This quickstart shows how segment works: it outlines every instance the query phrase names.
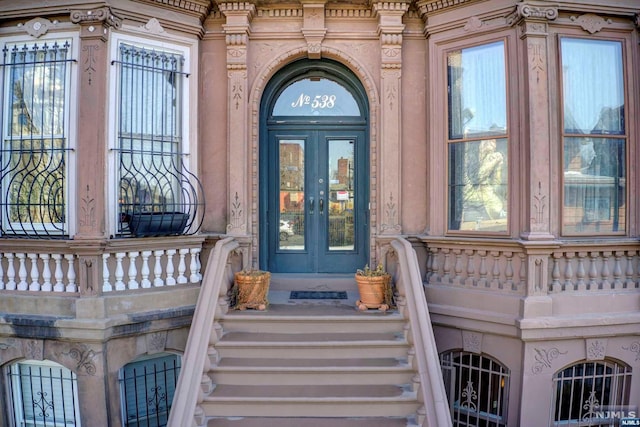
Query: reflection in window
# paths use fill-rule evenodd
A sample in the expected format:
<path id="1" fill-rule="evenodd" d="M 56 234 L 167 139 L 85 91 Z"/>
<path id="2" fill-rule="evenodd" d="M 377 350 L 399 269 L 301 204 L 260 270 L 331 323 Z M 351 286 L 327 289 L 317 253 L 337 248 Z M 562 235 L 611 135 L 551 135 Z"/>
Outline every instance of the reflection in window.
<path id="1" fill-rule="evenodd" d="M 305 161 L 305 140 L 283 139 L 279 141 L 279 165 L 280 170 L 279 177 L 280 200 L 279 211 L 279 248 L 286 250 L 300 250 L 305 248 Z"/>
<path id="2" fill-rule="evenodd" d="M 563 167 L 564 195 L 562 222 L 564 234 L 593 234 L 625 232 L 626 172 L 626 142 L 623 71 L 622 66 L 622 46 L 620 42 L 595 40 L 563 38 L 561 42 L 562 56 L 564 119 Z"/>
<path id="3" fill-rule="evenodd" d="M 328 242 L 329 250 L 334 251 L 354 250 L 355 240 L 354 207 L 355 194 L 354 177 L 355 168 L 354 157 L 355 140 L 329 140 L 329 162 L 328 166 L 329 186 L 329 221 Z"/>
<path id="4" fill-rule="evenodd" d="M 449 230 L 494 232 L 507 232 L 508 190 L 508 153 L 505 64 L 503 41 L 489 44 L 450 52 L 447 56 L 449 132 L 448 160 L 449 164 Z"/>

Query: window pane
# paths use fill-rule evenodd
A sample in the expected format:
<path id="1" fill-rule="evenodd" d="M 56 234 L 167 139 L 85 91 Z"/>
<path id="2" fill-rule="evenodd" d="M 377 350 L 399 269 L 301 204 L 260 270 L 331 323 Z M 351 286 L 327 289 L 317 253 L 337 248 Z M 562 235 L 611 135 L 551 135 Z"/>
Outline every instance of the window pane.
<path id="1" fill-rule="evenodd" d="M 157 427 L 166 426 L 181 366 L 180 356 L 168 355 L 129 363 L 120 371 L 121 401 L 125 418 L 124 426 L 136 427 L 140 426 Z"/>
<path id="2" fill-rule="evenodd" d="M 622 46 L 620 42 L 610 41 L 562 38 L 561 42 L 562 56 L 562 75 L 564 107 L 564 133 L 577 134 L 625 134 L 624 113 L 624 75 L 622 67 Z"/>
<path id="3" fill-rule="evenodd" d="M 119 179 L 119 205 L 118 232 L 139 237 L 183 234 L 189 226 L 198 202 L 197 193 L 192 183 L 195 177 L 184 168 L 182 160 L 182 124 L 181 109 L 183 93 L 182 86 L 185 75 L 182 70 L 184 59 L 181 54 L 144 48 L 123 43 L 119 45 L 118 70 L 118 97 L 119 115 L 118 119 Z"/>
<path id="4" fill-rule="evenodd" d="M 70 42 L 65 40 L 5 46 L 3 50 L 3 64 L 5 68 L 5 82 L 6 86 L 4 140 L 0 155 L 0 172 L 2 181 L 3 233 L 35 235 L 65 234 L 66 165 L 68 112 L 66 105 L 70 84 Z"/>
<path id="5" fill-rule="evenodd" d="M 50 362 L 22 362 L 12 366 L 10 374 L 12 378 L 11 385 L 16 425 L 35 426 L 68 427 L 81 425 L 78 410 L 77 380 L 75 374 L 66 368 Z"/>
<path id="6" fill-rule="evenodd" d="M 325 78 L 305 78 L 290 85 L 280 94 L 273 110 L 273 116 L 361 116 L 359 107 L 353 96 L 347 89 L 336 82 Z"/>
<path id="7" fill-rule="evenodd" d="M 564 170 L 563 179 L 564 194 L 562 222 L 564 234 L 605 234 L 625 231 L 626 203 L 626 142 L 624 94 L 624 77 L 622 59 L 622 43 L 615 41 L 562 38 L 561 45 L 564 120 L 563 161 Z M 606 134 L 621 135 L 621 138 L 604 138 Z"/>
<path id="8" fill-rule="evenodd" d="M 505 63 L 503 41 L 489 44 L 450 52 L 447 59 L 449 130 L 449 139 L 474 138 L 491 135 L 505 135 L 507 131 Z"/>
<path id="9" fill-rule="evenodd" d="M 449 230 L 471 230 L 491 232 L 502 232 L 507 231 L 508 170 L 507 139 L 490 139 L 479 141 L 454 143 L 449 145 Z"/>
<path id="10" fill-rule="evenodd" d="M 585 425 L 603 427 L 607 426 L 618 425 L 617 421 L 612 417 L 612 413 L 616 413 L 629 404 L 629 386 L 632 374 L 630 367 L 610 361 L 588 362 L 576 364 L 556 373 L 553 380 L 554 384 L 554 392 L 552 425 L 558 427 L 568 425 Z"/>
<path id="11" fill-rule="evenodd" d="M 305 161 L 305 140 L 285 139 L 279 139 L 279 148 L 280 180 L 279 187 L 280 191 L 279 220 L 279 249 L 286 250 L 304 250 L 306 245 L 305 238 L 305 202 L 304 193 Z"/>
<path id="12" fill-rule="evenodd" d="M 625 231 L 626 192 L 625 147 L 625 139 L 604 138 L 566 137 L 564 141 L 564 191 L 563 224 L 565 233 L 607 233 Z"/>

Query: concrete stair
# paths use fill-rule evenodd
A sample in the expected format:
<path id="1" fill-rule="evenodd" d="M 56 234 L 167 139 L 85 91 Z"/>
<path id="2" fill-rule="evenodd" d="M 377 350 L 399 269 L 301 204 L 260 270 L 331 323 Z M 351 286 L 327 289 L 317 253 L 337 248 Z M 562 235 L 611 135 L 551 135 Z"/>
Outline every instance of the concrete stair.
<path id="1" fill-rule="evenodd" d="M 357 291 L 352 280 L 327 279 L 321 280 L 297 280 L 291 284 L 274 277 L 269 296 L 271 303 L 267 311 L 231 311 L 220 318 L 217 333 L 220 338 L 209 350 L 211 365 L 208 375 L 212 382 L 211 391 L 201 404 L 209 427 L 241 426 L 318 427 L 385 426 L 415 426 L 417 414 L 422 405 L 417 398 L 416 373 L 412 364 L 411 347 L 406 337 L 406 322 L 397 311 L 381 312 L 376 311 L 358 312 L 355 307 Z M 291 290 L 346 289 L 349 297 L 345 300 L 290 300 L 288 296 Z"/>

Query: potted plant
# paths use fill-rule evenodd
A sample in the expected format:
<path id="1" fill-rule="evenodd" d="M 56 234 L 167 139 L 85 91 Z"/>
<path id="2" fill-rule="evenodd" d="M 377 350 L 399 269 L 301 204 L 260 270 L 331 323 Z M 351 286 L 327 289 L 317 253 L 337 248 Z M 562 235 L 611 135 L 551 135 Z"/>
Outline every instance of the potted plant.
<path id="1" fill-rule="evenodd" d="M 246 269 L 235 273 L 234 278 L 234 288 L 233 292 L 235 299 L 235 308 L 241 310 L 245 310 L 249 308 L 260 310 L 265 310 L 268 304 L 267 296 L 269 288 L 271 275 L 270 272 L 253 269 Z"/>
<path id="2" fill-rule="evenodd" d="M 392 301 L 391 275 L 386 272 L 380 263 L 376 268 L 372 269 L 367 265 L 362 269 L 358 269 L 355 275 L 356 282 L 357 282 L 360 295 L 360 299 L 355 303 L 359 310 L 364 311 L 371 308 L 376 308 L 381 311 L 386 311 L 391 307 Z"/>

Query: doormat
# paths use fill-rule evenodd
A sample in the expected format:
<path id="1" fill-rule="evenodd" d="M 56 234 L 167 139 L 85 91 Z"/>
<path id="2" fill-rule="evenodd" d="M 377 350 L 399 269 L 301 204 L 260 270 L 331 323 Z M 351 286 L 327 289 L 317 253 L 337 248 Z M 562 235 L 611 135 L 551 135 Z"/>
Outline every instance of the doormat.
<path id="1" fill-rule="evenodd" d="M 290 299 L 347 299 L 347 291 L 291 291 Z"/>

